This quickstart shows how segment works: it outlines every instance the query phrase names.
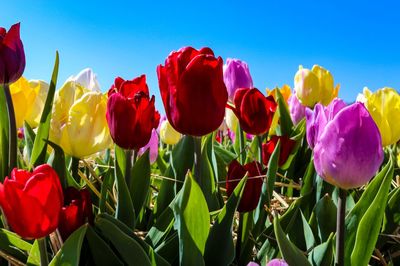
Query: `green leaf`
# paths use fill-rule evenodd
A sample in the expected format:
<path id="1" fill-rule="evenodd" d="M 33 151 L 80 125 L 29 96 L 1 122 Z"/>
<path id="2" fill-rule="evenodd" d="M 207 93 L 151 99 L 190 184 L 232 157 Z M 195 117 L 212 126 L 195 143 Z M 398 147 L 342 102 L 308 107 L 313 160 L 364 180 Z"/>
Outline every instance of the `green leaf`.
<path id="1" fill-rule="evenodd" d="M 174 222 L 174 216 L 173 207 L 175 204 L 175 200 L 173 200 L 156 221 L 156 222 L 150 229 L 145 239 L 145 241 L 154 247 L 157 247 L 162 241 L 162 240 L 166 239 L 168 235 L 173 228 Z M 178 197 L 179 193 L 177 196 Z"/>
<path id="2" fill-rule="evenodd" d="M 209 157 L 209 153 L 212 153 L 211 148 L 212 150 L 212 133 L 204 139 L 201 151 L 200 168 L 200 177 L 195 176 L 195 179 L 200 187 L 202 191 L 208 205 L 209 210 L 213 211 L 219 209 L 219 203 L 217 195 L 217 191 L 216 182 L 212 165 Z M 196 169 L 194 172 L 196 173 Z"/>
<path id="3" fill-rule="evenodd" d="M 65 160 L 65 157 L 64 152 L 61 147 L 54 143 L 50 141 L 45 141 L 53 148 L 53 152 L 49 158 L 48 163 L 57 173 L 60 180 L 60 182 L 63 188 L 66 189 L 68 185 L 67 180 Z M 77 183 L 76 182 L 72 177 L 73 183 Z"/>
<path id="4" fill-rule="evenodd" d="M 175 179 L 184 182 L 187 171 L 191 169 L 193 165 L 194 161 L 194 142 L 193 137 L 189 136 L 184 136 L 174 148 L 172 154 L 171 166 L 175 175 Z M 181 188 L 183 183 L 175 182 L 175 195 Z"/>
<path id="5" fill-rule="evenodd" d="M 24 136 L 25 142 L 24 153 L 25 151 L 27 155 L 27 159 L 30 161 L 32 151 L 34 142 L 36 135 L 30 126 L 25 120 L 23 125 L 24 129 Z"/>
<path id="6" fill-rule="evenodd" d="M 242 196 L 247 179 L 247 176 L 241 180 L 232 193 L 226 203 L 226 204 L 218 215 L 211 229 L 207 240 L 206 247 L 204 255 L 205 263 L 208 265 L 230 265 L 235 257 L 235 251 L 232 236 L 233 219 L 234 219 L 235 212 L 239 204 L 241 196 Z"/>
<path id="7" fill-rule="evenodd" d="M 389 195 L 389 199 L 386 208 L 385 212 L 385 216 L 383 224 L 382 231 L 388 234 L 392 234 L 400 223 L 400 187 L 398 187 L 392 191 Z"/>
<path id="8" fill-rule="evenodd" d="M 279 140 L 274 150 L 268 163 L 267 178 L 267 200 L 269 206 L 271 200 L 273 196 L 273 190 L 275 185 L 276 175 L 278 167 L 279 158 L 280 154 L 280 142 Z"/>
<path id="9" fill-rule="evenodd" d="M 321 243 L 325 242 L 329 238 L 330 234 L 336 231 L 336 216 L 337 210 L 336 206 L 333 202 L 328 193 L 324 197 L 319 200 L 315 206 L 313 211 L 315 215 L 317 225 L 319 240 L 320 238 Z"/>
<path id="10" fill-rule="evenodd" d="M 310 265 L 310 264 L 307 259 L 299 249 L 288 240 L 280 225 L 279 219 L 277 215 L 276 217 L 275 215 L 273 225 L 274 223 L 274 228 L 275 234 L 282 256 L 286 262 L 290 265 L 294 265 L 301 266 L 305 265 L 306 266 Z"/>
<path id="11" fill-rule="evenodd" d="M 292 120 L 291 119 L 288 107 L 280 91 L 281 90 L 276 90 L 277 94 L 278 111 L 280 116 L 280 135 L 285 136 L 290 136 L 292 130 L 293 124 Z"/>
<path id="12" fill-rule="evenodd" d="M 56 255 L 50 263 L 49 266 L 64 265 L 79 265 L 81 251 L 83 242 L 88 227 L 87 223 L 78 229 L 72 234 L 70 235 Z"/>
<path id="13" fill-rule="evenodd" d="M 314 161 L 312 157 L 307 167 L 306 171 L 303 177 L 303 184 L 300 192 L 302 196 L 312 192 L 314 185 L 314 181 L 316 173 L 315 170 L 314 165 Z"/>
<path id="14" fill-rule="evenodd" d="M 102 219 L 97 217 L 95 223 L 96 227 L 101 231 L 102 235 L 110 241 L 115 248 L 116 252 L 118 252 L 127 265 L 141 265 L 145 266 L 147 265 L 151 265 L 150 259 L 145 252 L 138 242 L 126 234 L 116 225 L 112 222 L 107 219 Z"/>
<path id="15" fill-rule="evenodd" d="M 394 167 L 393 166 L 393 158 L 391 155 L 389 161 L 382 171 L 375 178 L 369 185 L 356 205 L 352 210 L 356 209 L 355 215 L 360 214 L 360 210 L 366 208 L 359 222 L 355 235 L 354 247 L 352 244 L 351 265 L 367 265 L 373 252 L 381 227 L 388 196 L 389 190 L 393 176 Z M 361 217 L 353 217 L 353 211 L 349 215 L 348 220 L 354 223 L 356 219 Z M 379 190 L 375 193 L 370 196 L 364 196 L 368 193 L 372 192 L 367 190 L 372 186 L 371 190 Z M 372 195 L 374 196 L 372 202 L 368 202 Z M 345 245 L 345 249 L 350 246 L 349 245 Z M 361 206 L 365 204 L 369 206 Z M 348 223 L 346 223 L 347 228 Z"/>
<path id="16" fill-rule="evenodd" d="M 140 238 L 129 228 L 123 223 L 122 222 L 107 214 L 101 214 L 97 216 L 98 223 L 102 219 L 104 219 L 112 223 L 116 226 L 125 234 L 137 242 L 142 248 L 149 257 L 150 258 L 154 259 L 155 263 L 162 266 L 164 265 L 168 265 L 168 264 L 161 256 L 154 252 L 153 248 L 150 245 Z"/>
<path id="17" fill-rule="evenodd" d="M 32 247 L 33 246 L 29 243 L 25 241 L 16 234 L 5 229 L 0 228 L 0 250 L 1 250 L 10 255 L 21 261 L 25 262 L 27 258 L 27 254 L 31 251 Z"/>
<path id="18" fill-rule="evenodd" d="M 8 113 L 5 95 L 5 91 L 3 86 L 4 85 L 0 84 L 0 91 L 1 89 L 0 96 L 0 181 L 3 182 L 4 178 L 9 175 L 8 167 L 8 163 L 9 141 L 9 128 Z"/>
<path id="19" fill-rule="evenodd" d="M 89 226 L 86 233 L 86 238 L 88 242 L 89 248 L 92 255 L 93 261 L 94 261 L 96 265 L 123 265 L 123 263 L 117 256 L 111 248 L 93 229 Z"/>
<path id="20" fill-rule="evenodd" d="M 204 265 L 203 255 L 210 228 L 210 219 L 206 201 L 201 189 L 189 173 L 184 184 L 182 194 L 180 194 L 174 206 L 175 223 L 175 227 L 178 231 L 179 237 L 179 245 L 180 265 Z"/>
<path id="21" fill-rule="evenodd" d="M 106 210 L 106 203 L 108 200 L 108 191 L 112 191 L 113 177 L 113 172 L 110 167 L 104 175 L 103 183 L 101 187 L 101 196 L 99 200 L 99 213 L 104 213 Z"/>
<path id="22" fill-rule="evenodd" d="M 38 240 L 35 240 L 29 253 L 29 258 L 28 256 L 27 264 L 28 266 L 33 265 L 40 265 L 40 252 L 39 247 Z"/>
<path id="23" fill-rule="evenodd" d="M 135 213 L 132 201 L 128 187 L 125 179 L 123 175 L 126 166 L 124 158 L 126 157 L 123 154 L 122 156 L 123 150 L 115 144 L 115 164 L 114 171 L 116 183 L 117 191 L 118 191 L 117 204 L 115 216 L 117 219 L 123 222 L 129 227 L 133 229 L 135 226 Z"/>
<path id="24" fill-rule="evenodd" d="M 315 266 L 332 265 L 333 261 L 333 232 L 329 237 L 327 241 L 317 246 L 313 249 L 309 255 L 308 259 L 313 266 Z"/>
<path id="25" fill-rule="evenodd" d="M 56 53 L 56 57 L 49 89 L 44 107 L 36 136 L 33 147 L 31 156 L 30 165 L 31 170 L 35 166 L 37 166 L 44 163 L 45 161 L 47 146 L 46 140 L 48 140 L 53 103 L 56 87 L 58 74 L 59 62 L 59 56 L 57 51 Z"/>
<path id="26" fill-rule="evenodd" d="M 142 209 L 148 195 L 150 187 L 150 165 L 149 150 L 147 150 L 135 163 L 132 169 L 131 174 L 131 181 L 128 185 L 132 201 L 134 207 L 135 213 L 139 214 Z"/>
<path id="27" fill-rule="evenodd" d="M 301 210 L 297 213 L 297 217 L 298 218 L 294 219 L 294 223 L 291 229 L 288 233 L 288 235 L 291 241 L 302 250 L 308 250 L 312 248 L 315 244 L 316 243 L 315 238 L 310 226 L 304 216 Z"/>

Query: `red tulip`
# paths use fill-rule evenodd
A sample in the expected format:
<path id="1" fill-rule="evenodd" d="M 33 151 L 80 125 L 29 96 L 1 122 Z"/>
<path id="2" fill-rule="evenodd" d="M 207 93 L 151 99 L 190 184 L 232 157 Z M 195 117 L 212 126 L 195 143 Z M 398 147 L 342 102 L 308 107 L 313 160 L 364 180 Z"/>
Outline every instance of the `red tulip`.
<path id="1" fill-rule="evenodd" d="M 263 143 L 262 148 L 262 158 L 264 165 L 268 165 L 268 163 L 273 152 L 277 144 L 278 140 L 280 140 L 280 153 L 279 158 L 278 165 L 281 166 L 285 163 L 294 147 L 296 143 L 296 141 L 291 139 L 286 136 L 272 136 L 270 140 L 267 143 Z"/>
<path id="2" fill-rule="evenodd" d="M 156 110 L 154 104 L 155 99 L 153 94 L 150 100 L 149 95 L 149 90 L 146 81 L 146 76 L 143 75 L 135 79 L 126 81 L 119 77 L 115 79 L 115 83 L 108 92 L 107 112 L 106 116 L 111 135 L 115 143 L 119 146 L 126 149 L 132 149 L 137 150 L 146 145 L 150 140 L 152 129 L 157 127 L 159 122 L 160 116 Z"/>
<path id="3" fill-rule="evenodd" d="M 7 32 L 5 28 L 0 27 L 0 84 L 13 83 L 21 77 L 23 72 L 25 68 L 25 55 L 23 46 L 22 42 L 20 38 L 20 23 L 12 25 L 8 32 Z"/>
<path id="4" fill-rule="evenodd" d="M 31 172 L 14 168 L 11 173 L 11 178 L 6 177 L 3 184 L 0 182 L 0 203 L 8 222 L 14 232 L 24 238 L 33 239 L 45 237 L 56 229 L 58 225 L 61 208 L 63 204 L 63 195 L 61 185 L 59 179 L 55 170 L 48 165 L 40 165 Z"/>
<path id="5" fill-rule="evenodd" d="M 86 222 L 93 223 L 92 201 L 91 200 L 90 193 L 87 189 L 83 189 L 79 191 L 73 187 L 68 187 L 65 192 L 65 206 L 61 209 L 60 220 L 58 228 L 62 237 L 64 241 L 77 229 Z"/>
<path id="6" fill-rule="evenodd" d="M 263 172 L 262 172 L 260 163 L 256 161 L 246 164 L 243 167 L 238 161 L 234 160 L 230 164 L 228 170 L 226 185 L 227 195 L 230 196 L 239 182 L 246 174 L 248 171 L 248 179 L 246 184 L 244 190 L 242 197 L 237 210 L 240 212 L 248 212 L 254 210 L 258 204 L 261 192 L 263 180 L 261 176 Z"/>
<path id="7" fill-rule="evenodd" d="M 238 117 L 241 128 L 246 132 L 255 135 L 260 135 L 266 133 L 269 129 L 271 125 L 272 121 L 277 105 L 272 96 L 265 97 L 258 89 L 254 88 L 244 88 L 236 90 L 234 97 L 234 101 L 235 107 L 227 106 L 232 109 L 237 117 Z"/>
<path id="8" fill-rule="evenodd" d="M 165 61 L 165 66 L 159 65 L 157 69 L 160 90 L 167 117 L 172 127 L 180 133 L 195 136 L 201 136 L 212 132 L 220 126 L 223 120 L 228 96 L 227 90 L 223 80 L 223 62 L 221 57 L 215 58 L 213 51 L 209 48 L 204 48 L 197 50 L 191 47 L 185 47 L 176 52 L 172 52 Z"/>

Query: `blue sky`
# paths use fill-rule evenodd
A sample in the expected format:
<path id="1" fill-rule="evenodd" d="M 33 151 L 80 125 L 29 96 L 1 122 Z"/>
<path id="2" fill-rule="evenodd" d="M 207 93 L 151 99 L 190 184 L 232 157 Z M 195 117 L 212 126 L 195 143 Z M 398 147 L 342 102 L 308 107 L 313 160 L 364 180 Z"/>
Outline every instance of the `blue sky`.
<path id="1" fill-rule="evenodd" d="M 24 74 L 27 78 L 49 80 L 56 50 L 60 52 L 60 67 L 58 87 L 71 75 L 76 74 L 85 67 L 91 67 L 97 73 L 103 92 L 108 89 L 117 75 L 129 79 L 146 73 L 151 93 L 156 95 L 157 108 L 164 113 L 159 93 L 156 72 L 156 66 L 164 61 L 169 52 L 188 45 L 198 48 L 209 45 L 218 56 L 238 58 L 248 62 L 256 88 L 262 89 L 289 84 L 292 88 L 294 75 L 300 64 L 309 69 L 314 64 L 319 64 L 330 70 L 334 76 L 335 82 L 342 85 L 338 96 L 352 102 L 365 85 L 374 90 L 384 86 L 390 86 L 400 90 L 400 21 L 398 17 L 400 5 L 394 1 L 294 1 L 158 1 L 142 1 L 135 3 L 131 1 L 29 1 L 13 0 L 2 3 L 0 26 L 8 28 L 15 22 L 21 21 L 21 34 L 26 52 L 27 66 Z"/>

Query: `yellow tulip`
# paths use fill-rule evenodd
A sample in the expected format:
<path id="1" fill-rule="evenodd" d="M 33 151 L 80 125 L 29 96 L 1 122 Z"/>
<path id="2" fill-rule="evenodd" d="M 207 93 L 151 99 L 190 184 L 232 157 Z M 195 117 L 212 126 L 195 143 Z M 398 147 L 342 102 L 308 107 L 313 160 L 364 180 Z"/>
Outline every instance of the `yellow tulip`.
<path id="1" fill-rule="evenodd" d="M 283 97 L 285 102 L 287 102 L 291 94 L 291 89 L 289 85 L 285 84 L 280 88 L 280 89 L 278 87 L 272 90 L 271 90 L 267 88 L 266 91 L 268 96 L 272 95 L 273 96 L 275 101 L 277 101 L 277 98 L 276 91 L 279 89 L 281 94 L 282 94 Z"/>
<path id="2" fill-rule="evenodd" d="M 367 88 L 364 88 L 363 95 L 361 98 L 360 95 L 357 99 L 363 102 L 377 125 L 380 131 L 382 138 L 382 145 L 385 146 L 395 143 L 400 140 L 400 124 L 397 122 L 400 121 L 400 96 L 397 91 L 391 88 L 385 87 L 373 93 Z"/>
<path id="3" fill-rule="evenodd" d="M 163 142 L 170 145 L 174 145 L 174 144 L 178 143 L 181 137 L 181 134 L 174 129 L 171 125 L 168 120 L 164 120 L 161 125 L 160 130 L 160 137 Z"/>
<path id="4" fill-rule="evenodd" d="M 334 88 L 334 82 L 333 77 L 329 71 L 322 67 L 314 64 L 312 70 L 306 69 L 301 66 L 296 74 L 294 79 L 296 95 L 300 102 L 305 106 L 312 107 L 319 102 L 326 106 L 335 98 L 337 97 L 340 86 L 338 85 Z"/>
<path id="5" fill-rule="evenodd" d="M 228 108 L 225 108 L 225 121 L 227 126 L 232 132 L 236 133 L 236 132 L 238 125 L 239 122 L 238 119 L 232 110 Z"/>
<path id="6" fill-rule="evenodd" d="M 26 78 L 22 77 L 10 85 L 10 89 L 15 112 L 16 120 L 16 124 L 17 128 L 22 127 L 25 119 L 32 128 L 37 127 L 40 121 L 41 116 L 49 87 L 48 84 L 43 81 L 34 80 L 28 81 Z"/>
<path id="7" fill-rule="evenodd" d="M 91 91 L 85 88 L 78 83 L 73 81 L 67 81 L 60 90 L 56 92 L 52 113 L 52 118 L 50 132 L 50 140 L 62 147 L 65 153 L 78 158 L 83 158 L 108 148 L 111 144 L 111 140 L 106 120 L 106 110 L 107 100 L 106 96 L 99 92 Z"/>

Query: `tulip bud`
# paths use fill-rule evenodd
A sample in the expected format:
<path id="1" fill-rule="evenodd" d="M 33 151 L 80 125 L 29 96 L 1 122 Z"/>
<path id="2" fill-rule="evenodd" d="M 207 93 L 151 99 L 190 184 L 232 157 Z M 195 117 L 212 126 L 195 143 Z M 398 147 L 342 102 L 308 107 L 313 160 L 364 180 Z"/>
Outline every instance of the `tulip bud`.
<path id="1" fill-rule="evenodd" d="M 235 114 L 230 108 L 226 108 L 225 119 L 227 126 L 231 131 L 235 133 L 236 132 L 239 121 Z"/>
<path id="2" fill-rule="evenodd" d="M 285 260 L 281 259 L 274 259 L 270 261 L 269 261 L 266 266 L 289 266 L 286 262 Z"/>
<path id="3" fill-rule="evenodd" d="M 222 69 L 223 63 L 221 57 L 215 58 L 213 51 L 209 48 L 204 48 L 197 50 L 191 47 L 185 47 L 176 52 L 172 52 L 165 61 L 165 66 L 159 65 L 157 69 L 160 91 L 163 102 L 168 119 L 174 129 L 183 134 L 195 136 L 202 136 L 210 133 L 217 129 L 221 124 L 224 117 L 228 95 L 226 87 L 223 81 L 223 74 Z"/>
<path id="4" fill-rule="evenodd" d="M 149 142 L 153 128 L 157 128 L 160 117 L 159 113 L 156 111 L 154 103 L 155 99 L 153 95 L 150 99 L 145 74 L 132 80 L 128 80 L 126 81 L 119 77 L 115 81 L 108 94 L 109 96 L 107 104 L 107 121 L 112 138 L 117 145 L 125 149 L 137 150 L 144 146 Z"/>
<path id="5" fill-rule="evenodd" d="M 366 88 L 365 87 L 363 95 L 358 97 L 358 101 L 362 101 L 374 120 L 378 127 L 380 131 L 382 138 L 382 142 L 383 146 L 394 144 L 400 140 L 400 126 L 398 122 L 400 119 L 400 96 L 395 89 L 385 87 L 373 93 Z"/>
<path id="6" fill-rule="evenodd" d="M 235 94 L 234 100 L 235 107 L 232 109 L 238 118 L 241 128 L 247 133 L 255 135 L 260 135 L 266 133 L 269 129 L 271 125 L 274 114 L 276 110 L 277 105 L 272 96 L 265 97 L 258 89 L 254 88 L 250 89 L 238 89 Z"/>
<path id="7" fill-rule="evenodd" d="M 0 84 L 5 84 L 12 83 L 19 79 L 22 75 L 25 68 L 25 55 L 23 46 L 22 42 L 20 38 L 20 22 L 11 26 L 8 33 L 4 28 L 0 27 Z"/>
<path id="8" fill-rule="evenodd" d="M 160 130 L 160 135 L 161 141 L 165 143 L 166 144 L 173 145 L 179 142 L 180 138 L 181 138 L 181 134 L 174 129 L 171 125 L 168 120 L 166 120 L 162 122 Z"/>
<path id="9" fill-rule="evenodd" d="M 143 147 L 139 149 L 138 156 L 140 156 L 145 153 L 148 148 L 149 150 L 149 155 L 150 163 L 152 164 L 157 160 L 158 154 L 158 146 L 159 142 L 158 135 L 156 129 L 153 129 L 151 135 L 149 142 Z"/>
<path id="10" fill-rule="evenodd" d="M 99 92 L 93 92 L 73 81 L 67 81 L 56 93 L 53 106 L 49 138 L 53 142 L 60 146 L 66 154 L 79 158 L 84 158 L 98 152 L 110 147 L 111 141 L 106 119 L 107 97 Z"/>
<path id="11" fill-rule="evenodd" d="M 223 69 L 224 82 L 227 88 L 229 101 L 232 101 L 236 90 L 240 88 L 253 88 L 253 83 L 247 63 L 238 59 L 233 59 L 229 58 L 226 60 L 226 64 L 224 64 Z"/>
<path id="12" fill-rule="evenodd" d="M 247 164 L 243 166 L 234 159 L 229 165 L 226 181 L 226 185 L 227 195 L 230 196 L 242 178 L 248 173 L 248 178 L 237 210 L 240 212 L 248 212 L 254 210 L 258 204 L 262 186 L 263 181 L 262 176 L 261 164 L 255 161 Z"/>
<path id="13" fill-rule="evenodd" d="M 37 239 L 45 237 L 56 229 L 58 225 L 61 208 L 63 205 L 63 194 L 59 178 L 55 170 L 48 165 L 40 165 L 31 173 L 27 171 L 14 168 L 11 173 L 10 178 L 6 177 L 3 183 L 0 183 L 0 203 L 8 222 L 14 232 L 24 238 L 31 239 Z"/>
<path id="14" fill-rule="evenodd" d="M 305 114 L 306 106 L 302 105 L 298 99 L 295 93 L 289 97 L 288 102 L 289 109 L 291 118 L 294 124 L 297 125 L 305 116 Z"/>
<path id="15" fill-rule="evenodd" d="M 264 165 L 268 165 L 271 156 L 279 140 L 281 145 L 280 154 L 278 162 L 278 165 L 281 166 L 286 162 L 288 158 L 296 143 L 297 142 L 293 140 L 286 136 L 272 136 L 270 140 L 267 143 L 263 143 L 262 148 L 262 157 L 263 163 Z"/>
<path id="16" fill-rule="evenodd" d="M 82 225 L 86 222 L 93 223 L 93 218 L 92 203 L 90 193 L 87 189 L 83 189 L 79 191 L 73 187 L 68 187 L 65 191 L 65 205 L 62 209 L 60 213 L 60 221 L 58 226 L 61 236 L 64 241 L 76 230 Z"/>
<path id="17" fill-rule="evenodd" d="M 338 95 L 339 85 L 334 88 L 334 83 L 333 78 L 330 72 L 322 67 L 317 65 L 314 65 L 311 71 L 300 66 L 295 76 L 294 80 L 296 95 L 299 101 L 305 106 L 312 107 L 319 102 L 326 106 Z"/>
<path id="18" fill-rule="evenodd" d="M 362 103 L 355 103 L 345 107 L 340 101 L 334 100 L 328 107 L 324 107 L 320 104 L 316 105 L 313 112 L 309 109 L 306 110 L 307 140 L 314 152 L 314 163 L 316 171 L 324 180 L 331 184 L 339 187 L 345 189 L 360 187 L 369 181 L 379 168 L 383 160 L 383 155 L 382 142 L 379 130 L 371 116 Z"/>

